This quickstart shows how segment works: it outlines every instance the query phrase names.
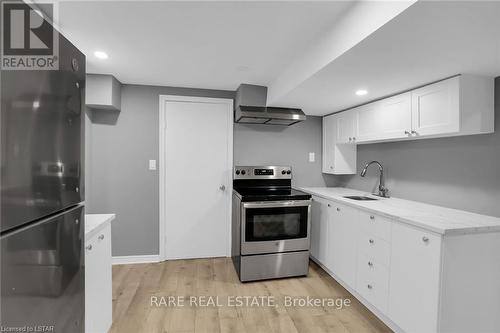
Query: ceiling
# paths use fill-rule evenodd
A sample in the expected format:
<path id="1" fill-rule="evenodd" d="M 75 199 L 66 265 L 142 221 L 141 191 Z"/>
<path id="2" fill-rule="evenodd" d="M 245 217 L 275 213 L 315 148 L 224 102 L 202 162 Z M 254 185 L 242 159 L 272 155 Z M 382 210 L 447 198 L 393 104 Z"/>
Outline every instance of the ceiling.
<path id="1" fill-rule="evenodd" d="M 235 90 L 241 82 L 269 86 L 271 94 L 267 99 L 273 106 L 301 107 L 307 115 L 325 115 L 460 73 L 500 76 L 500 1 L 409 1 L 404 5 L 394 5 L 398 2 L 306 1 L 196 1 L 63 1 L 59 2 L 58 24 L 65 35 L 87 55 L 87 69 L 89 73 L 113 74 L 123 83 Z M 93 54 L 97 49 L 109 53 L 109 60 L 98 60 Z M 357 89 L 367 89 L 368 95 L 355 96 Z"/>
<path id="2" fill-rule="evenodd" d="M 57 25 L 66 36 L 87 55 L 87 69 L 89 73 L 100 73 L 113 74 L 123 83 L 235 90 L 240 83 L 268 85 L 293 58 L 296 54 L 309 46 L 316 36 L 333 24 L 340 15 L 351 6 L 351 2 L 275 2 L 227 1 L 219 2 L 203 1 L 199 2 L 185 1 L 60 1 Z M 104 61 L 95 58 L 93 54 L 97 50 L 108 52 L 109 58 Z"/>
<path id="3" fill-rule="evenodd" d="M 323 115 L 341 110 L 457 74 L 462 73 L 477 74 L 496 77 L 500 75 L 500 1 L 455 1 L 451 2 L 419 1 L 400 14 L 345 53 L 290 91 L 284 96 L 272 102 L 277 105 L 302 107 L 305 113 L 311 115 Z M 368 94 L 361 97 L 354 94 L 359 89 L 366 89 Z"/>

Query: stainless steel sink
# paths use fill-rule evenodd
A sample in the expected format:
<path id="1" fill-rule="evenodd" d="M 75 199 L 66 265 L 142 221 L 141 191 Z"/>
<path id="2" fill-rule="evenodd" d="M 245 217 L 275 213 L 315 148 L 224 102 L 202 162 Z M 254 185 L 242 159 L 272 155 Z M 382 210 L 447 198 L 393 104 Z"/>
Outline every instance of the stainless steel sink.
<path id="1" fill-rule="evenodd" d="M 354 200 L 363 201 L 367 201 L 378 200 L 378 199 L 366 196 L 344 196 L 344 198 L 346 198 Z"/>

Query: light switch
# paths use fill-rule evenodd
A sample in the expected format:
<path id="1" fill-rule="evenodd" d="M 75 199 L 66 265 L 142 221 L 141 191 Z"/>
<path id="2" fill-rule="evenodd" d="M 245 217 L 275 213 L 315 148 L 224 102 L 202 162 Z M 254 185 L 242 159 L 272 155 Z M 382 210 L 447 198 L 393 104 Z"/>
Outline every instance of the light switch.
<path id="1" fill-rule="evenodd" d="M 309 155 L 309 162 L 315 162 L 315 154 L 314 152 L 310 152 Z"/>
<path id="2" fill-rule="evenodd" d="M 156 160 L 149 160 L 149 170 L 156 170 Z"/>

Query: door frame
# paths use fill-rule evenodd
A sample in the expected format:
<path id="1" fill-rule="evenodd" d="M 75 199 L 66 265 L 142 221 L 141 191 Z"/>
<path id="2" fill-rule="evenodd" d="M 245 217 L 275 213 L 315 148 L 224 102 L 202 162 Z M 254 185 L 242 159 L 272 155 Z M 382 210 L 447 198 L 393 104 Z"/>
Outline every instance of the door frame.
<path id="1" fill-rule="evenodd" d="M 203 103 L 221 104 L 227 106 L 228 136 L 226 176 L 227 210 L 226 214 L 227 218 L 226 224 L 227 236 L 225 240 L 226 244 L 226 256 L 229 257 L 231 253 L 231 220 L 232 198 L 232 182 L 233 160 L 233 123 L 234 119 L 233 108 L 233 100 L 224 98 L 199 97 L 176 95 L 159 95 L 159 260 L 163 261 L 168 259 L 166 251 L 166 247 L 167 237 L 166 232 L 167 222 L 166 199 L 166 177 L 167 173 L 166 158 L 166 113 L 167 111 L 166 102 L 171 101 L 180 102 Z"/>

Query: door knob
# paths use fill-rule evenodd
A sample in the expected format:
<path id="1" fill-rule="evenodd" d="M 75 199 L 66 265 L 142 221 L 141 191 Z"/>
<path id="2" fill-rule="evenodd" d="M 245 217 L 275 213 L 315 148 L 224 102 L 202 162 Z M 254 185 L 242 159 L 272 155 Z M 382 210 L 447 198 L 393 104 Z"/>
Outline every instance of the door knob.
<path id="1" fill-rule="evenodd" d="M 226 188 L 225 185 L 221 185 L 219 188 L 221 191 L 225 191 Z"/>

